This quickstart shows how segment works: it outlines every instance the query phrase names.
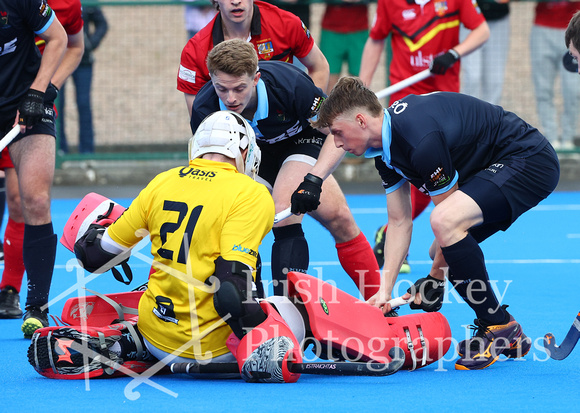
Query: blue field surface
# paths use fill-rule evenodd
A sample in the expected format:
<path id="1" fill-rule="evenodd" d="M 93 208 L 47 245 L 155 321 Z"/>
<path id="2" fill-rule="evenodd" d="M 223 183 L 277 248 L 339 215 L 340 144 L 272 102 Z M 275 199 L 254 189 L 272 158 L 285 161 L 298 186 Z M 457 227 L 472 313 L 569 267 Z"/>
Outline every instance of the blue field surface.
<path id="1" fill-rule="evenodd" d="M 457 357 L 453 346 L 440 362 L 416 371 L 401 371 L 389 377 L 339 377 L 303 375 L 297 383 L 279 385 L 249 384 L 237 379 L 208 379 L 174 375 L 82 381 L 52 380 L 38 375 L 27 361 L 26 352 L 29 344 L 20 331 L 21 320 L 0 320 L 0 348 L 3 359 L 0 363 L 1 412 L 29 411 L 58 412 L 96 411 L 183 412 L 294 412 L 449 411 L 578 411 L 578 384 L 580 380 L 580 347 L 562 362 L 549 359 L 543 349 L 543 335 L 551 331 L 561 343 L 580 309 L 580 192 L 557 192 L 523 216 L 505 233 L 499 233 L 482 243 L 490 277 L 501 299 L 533 341 L 533 347 L 525 359 L 499 361 L 487 369 L 479 371 L 455 371 L 454 363 Z M 307 216 L 304 221 L 305 234 L 310 245 L 310 274 L 335 283 L 348 293 L 358 296 L 356 288 L 340 266 L 332 238 L 322 226 Z M 399 277 L 398 293 L 402 294 L 409 284 L 428 273 L 430 266 L 428 250 L 433 238 L 428 221 L 429 209 L 416 219 L 409 258 L 413 272 Z M 72 254 L 59 244 L 51 294 L 51 314 L 60 315 L 66 299 L 78 294 L 76 269 L 71 264 Z M 375 231 L 386 219 L 385 195 L 347 195 L 347 200 L 360 227 L 372 245 Z M 460 341 L 470 334 L 466 326 L 473 323 L 474 315 L 470 308 L 453 294 L 449 294 L 441 311 L 448 319 L 454 340 Z M 121 285 L 108 273 L 95 278 L 86 287 L 102 293 L 128 291 L 146 281 L 149 268 L 148 260 L 133 256 L 130 262 L 136 276 L 130 286 Z M 53 221 L 60 238 L 66 220 L 81 198 L 53 199 Z M 272 235 L 268 234 L 260 251 L 264 265 L 263 278 L 269 278 Z M 145 243 L 138 252 L 145 258 L 148 254 L 148 247 Z M 132 199 L 114 198 L 119 203 L 127 207 Z M 412 311 L 403 307 L 401 315 Z"/>

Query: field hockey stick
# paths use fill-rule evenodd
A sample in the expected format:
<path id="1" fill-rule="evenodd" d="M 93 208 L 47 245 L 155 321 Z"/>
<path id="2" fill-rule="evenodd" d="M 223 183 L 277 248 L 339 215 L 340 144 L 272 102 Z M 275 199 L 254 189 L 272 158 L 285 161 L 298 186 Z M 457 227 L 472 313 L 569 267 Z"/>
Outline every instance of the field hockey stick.
<path id="1" fill-rule="evenodd" d="M 404 351 L 399 347 L 393 347 L 389 352 L 392 361 L 387 363 L 367 362 L 325 362 L 301 363 L 288 361 L 288 370 L 293 373 L 338 376 L 387 376 L 395 373 L 400 370 L 404 363 L 405 357 Z M 239 373 L 239 368 L 237 363 L 210 363 L 206 364 L 194 363 L 173 363 L 170 368 L 174 374 L 182 374 L 195 375 L 212 373 L 214 374 Z"/>
<path id="2" fill-rule="evenodd" d="M 377 98 L 381 99 L 399 91 L 405 88 L 423 80 L 433 75 L 429 69 L 425 69 L 425 70 L 414 75 L 390 86 L 378 92 L 376 92 Z"/>
<path id="3" fill-rule="evenodd" d="M 0 138 L 0 153 L 5 148 L 17 137 L 20 132 L 20 125 L 17 124 L 17 125 L 12 128 L 1 140 Z"/>
<path id="4" fill-rule="evenodd" d="M 562 343 L 558 347 L 556 344 L 555 338 L 553 334 L 549 333 L 544 336 L 544 347 L 551 358 L 557 360 L 564 360 L 572 351 L 580 338 L 580 312 L 579 312 L 570 329 Z"/>
<path id="5" fill-rule="evenodd" d="M 387 302 L 387 304 L 390 304 L 393 309 L 410 303 L 415 300 L 414 299 L 413 295 L 409 298 L 405 299 L 401 296 L 393 299 Z"/>
<path id="6" fill-rule="evenodd" d="M 291 211 L 291 207 L 288 207 L 288 208 L 282 211 L 275 215 L 274 222 L 274 224 L 276 224 L 287 218 L 288 218 L 292 215 L 293 215 Z"/>

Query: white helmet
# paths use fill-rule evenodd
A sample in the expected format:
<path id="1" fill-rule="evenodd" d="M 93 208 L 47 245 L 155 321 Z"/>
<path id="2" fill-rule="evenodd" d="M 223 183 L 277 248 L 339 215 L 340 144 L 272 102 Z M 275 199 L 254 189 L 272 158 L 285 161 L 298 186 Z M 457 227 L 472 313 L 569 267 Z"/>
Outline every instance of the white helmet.
<path id="1" fill-rule="evenodd" d="M 250 124 L 240 115 L 231 111 L 219 111 L 211 114 L 204 119 L 189 142 L 189 159 L 193 160 L 207 153 L 218 153 L 235 160 L 238 171 L 247 175 L 254 179 L 259 167 L 261 159 L 261 152 L 257 144 L 254 131 Z M 248 149 L 245 162 L 242 155 L 242 150 Z"/>

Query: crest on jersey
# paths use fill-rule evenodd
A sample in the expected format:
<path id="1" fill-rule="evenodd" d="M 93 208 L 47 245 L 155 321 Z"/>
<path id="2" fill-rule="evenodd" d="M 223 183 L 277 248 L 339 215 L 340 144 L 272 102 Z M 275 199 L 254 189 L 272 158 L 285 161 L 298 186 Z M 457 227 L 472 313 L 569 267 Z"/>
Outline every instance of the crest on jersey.
<path id="1" fill-rule="evenodd" d="M 3 27 L 8 26 L 8 13 L 5 11 L 0 11 L 0 27 Z"/>
<path id="2" fill-rule="evenodd" d="M 434 4 L 434 8 L 437 15 L 441 17 L 441 16 L 445 15 L 448 10 L 448 5 L 446 0 L 442 0 L 440 1 L 436 1 Z"/>
<path id="3" fill-rule="evenodd" d="M 309 30 L 303 22 L 301 22 L 302 26 L 302 28 L 304 31 L 308 39 L 309 37 L 310 39 L 311 34 L 310 36 L 310 32 Z"/>
<path id="4" fill-rule="evenodd" d="M 39 8 L 39 15 L 45 17 L 49 16 L 52 11 L 52 10 L 49 5 L 48 6 L 47 0 L 42 0 L 41 4 Z"/>
<path id="5" fill-rule="evenodd" d="M 259 57 L 262 60 L 269 60 L 272 58 L 274 51 L 273 45 L 271 40 L 267 40 L 265 41 L 259 42 L 258 41 L 257 46 Z"/>

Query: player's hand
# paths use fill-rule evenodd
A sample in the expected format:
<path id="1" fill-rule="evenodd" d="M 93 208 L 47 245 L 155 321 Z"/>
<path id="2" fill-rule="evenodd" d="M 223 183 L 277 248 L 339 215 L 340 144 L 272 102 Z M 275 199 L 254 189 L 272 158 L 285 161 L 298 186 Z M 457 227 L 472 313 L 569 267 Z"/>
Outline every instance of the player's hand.
<path id="1" fill-rule="evenodd" d="M 432 312 L 439 311 L 442 306 L 444 297 L 445 281 L 437 279 L 428 275 L 429 276 L 417 280 L 416 283 L 407 290 L 408 293 L 415 296 L 416 298 L 414 302 L 410 303 L 410 308 L 416 310 L 421 309 L 427 312 Z"/>
<path id="2" fill-rule="evenodd" d="M 430 69 L 431 73 L 439 75 L 445 74 L 447 70 L 453 66 L 460 58 L 460 56 L 454 49 L 450 49 L 445 53 L 434 58 L 430 64 Z"/>
<path id="3" fill-rule="evenodd" d="M 382 288 L 380 288 L 378 292 L 368 299 L 366 302 L 371 305 L 377 307 L 382 310 L 383 314 L 387 314 L 392 311 L 391 305 L 387 303 L 391 300 L 391 294 Z"/>
<path id="4" fill-rule="evenodd" d="M 18 109 L 19 115 L 18 123 L 23 126 L 32 127 L 40 121 L 44 114 L 44 93 L 30 88 L 22 100 Z"/>
<path id="5" fill-rule="evenodd" d="M 316 210 L 320 202 L 320 197 L 322 190 L 323 179 L 309 173 L 305 177 L 303 182 L 299 186 L 295 192 L 291 195 L 291 212 L 294 214 L 302 214 Z"/>

